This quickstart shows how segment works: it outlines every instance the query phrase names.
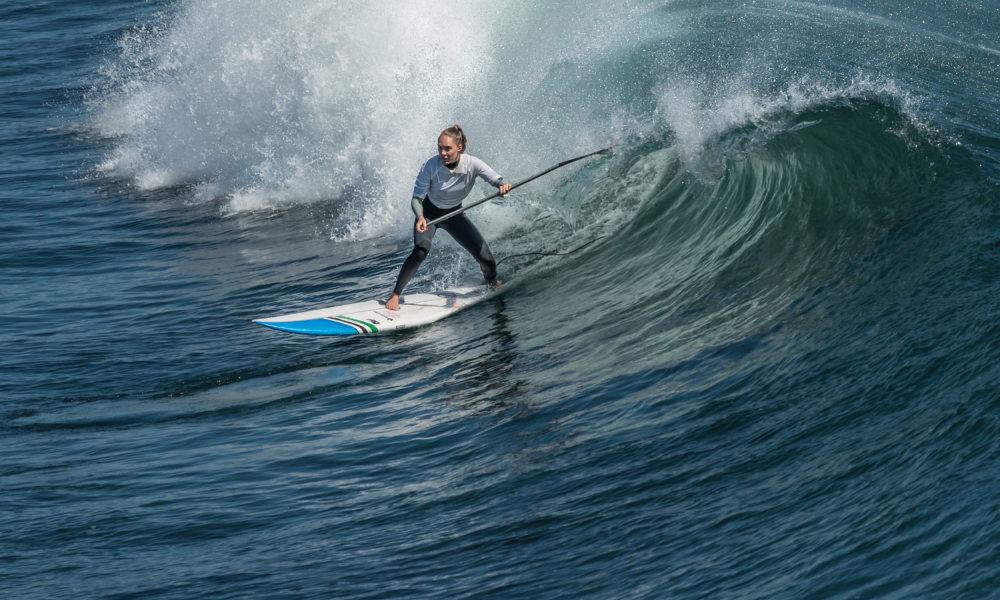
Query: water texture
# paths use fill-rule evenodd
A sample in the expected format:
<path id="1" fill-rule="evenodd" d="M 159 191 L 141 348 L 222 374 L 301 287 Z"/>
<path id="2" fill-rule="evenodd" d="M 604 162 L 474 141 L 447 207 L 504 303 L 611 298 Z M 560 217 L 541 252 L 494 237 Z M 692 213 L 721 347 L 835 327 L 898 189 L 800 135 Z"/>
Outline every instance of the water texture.
<path id="1" fill-rule="evenodd" d="M 641 1 L 408 3 L 227 0 L 68 2 L 0 3 L 0 231 L 0 302 L 9 318 L 0 336 L 0 585 L 10 598 L 562 598 L 975 599 L 1000 597 L 1000 208 L 1000 7 L 976 2 Z M 434 325 L 384 336 L 338 339 L 288 335 L 251 324 L 251 319 L 386 296 L 410 247 L 409 191 L 440 130 L 455 122 L 469 133 L 469 150 L 513 181 L 613 143 L 615 154 L 574 164 L 469 213 L 498 255 L 565 252 L 599 239 L 570 257 L 516 257 L 502 265 L 503 293 Z M 431 291 L 483 282 L 472 258 L 443 234 L 407 291 Z"/>

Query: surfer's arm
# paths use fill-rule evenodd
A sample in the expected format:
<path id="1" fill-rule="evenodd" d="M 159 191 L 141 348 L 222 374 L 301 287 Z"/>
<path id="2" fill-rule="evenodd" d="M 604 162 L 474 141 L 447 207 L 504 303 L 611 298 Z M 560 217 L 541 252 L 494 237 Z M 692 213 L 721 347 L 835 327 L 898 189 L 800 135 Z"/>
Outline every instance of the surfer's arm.
<path id="1" fill-rule="evenodd" d="M 433 170 L 432 164 L 436 157 L 423 165 L 416 179 L 412 195 L 411 206 L 417 218 L 415 226 L 418 232 L 424 232 L 427 228 L 426 220 L 423 214 L 422 200 L 429 192 L 431 185 L 431 174 Z"/>
<path id="2" fill-rule="evenodd" d="M 493 185 L 499 190 L 501 196 L 503 196 L 510 191 L 513 186 L 502 177 L 499 177 Z"/>
<path id="3" fill-rule="evenodd" d="M 413 198 L 424 198 L 430 190 L 432 181 L 432 173 L 434 169 L 431 163 L 436 160 L 436 157 L 430 160 L 421 167 L 414 184 L 414 188 L 412 194 Z"/>
<path id="4" fill-rule="evenodd" d="M 505 195 L 512 187 L 510 183 L 505 180 L 501 175 L 479 159 L 475 159 L 474 168 L 474 176 L 478 176 L 499 190 L 501 196 Z"/>
<path id="5" fill-rule="evenodd" d="M 411 207 L 417 218 L 416 227 L 418 231 L 423 232 L 427 229 L 426 221 L 423 212 L 422 200 L 414 196 L 411 201 Z"/>

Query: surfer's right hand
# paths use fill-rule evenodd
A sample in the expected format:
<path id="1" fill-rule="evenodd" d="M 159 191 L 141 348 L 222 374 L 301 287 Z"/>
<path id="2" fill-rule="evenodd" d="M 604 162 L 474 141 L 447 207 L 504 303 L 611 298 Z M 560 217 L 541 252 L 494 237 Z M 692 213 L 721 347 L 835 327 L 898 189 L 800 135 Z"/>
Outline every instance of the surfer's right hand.
<path id="1" fill-rule="evenodd" d="M 418 232 L 425 232 L 427 229 L 427 222 L 424 216 L 419 216 L 417 220 L 416 227 Z"/>

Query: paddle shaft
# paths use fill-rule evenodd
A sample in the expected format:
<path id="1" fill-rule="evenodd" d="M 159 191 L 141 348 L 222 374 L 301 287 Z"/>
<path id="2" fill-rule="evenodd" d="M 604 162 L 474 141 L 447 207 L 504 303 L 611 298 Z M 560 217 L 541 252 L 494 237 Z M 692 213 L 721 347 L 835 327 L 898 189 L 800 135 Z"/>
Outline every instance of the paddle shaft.
<path id="1" fill-rule="evenodd" d="M 599 154 L 603 154 L 609 152 L 611 147 L 564 161 L 548 169 L 512 185 L 511 190 L 530 182 L 568 164 Z M 428 226 L 433 225 L 464 212 L 487 201 L 497 197 L 501 194 L 498 192 L 494 194 L 483 198 L 467 206 L 461 208 L 446 215 L 427 222 Z"/>

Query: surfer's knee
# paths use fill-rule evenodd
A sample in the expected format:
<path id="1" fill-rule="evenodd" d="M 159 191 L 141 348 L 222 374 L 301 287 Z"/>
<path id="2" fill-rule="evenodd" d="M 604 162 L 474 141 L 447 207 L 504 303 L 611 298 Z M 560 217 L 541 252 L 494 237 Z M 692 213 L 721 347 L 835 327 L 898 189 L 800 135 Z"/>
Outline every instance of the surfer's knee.
<path id="1" fill-rule="evenodd" d="M 419 262 L 423 262 L 428 254 L 430 249 L 429 245 L 417 244 L 419 245 L 415 245 L 412 253 L 413 257 Z"/>

